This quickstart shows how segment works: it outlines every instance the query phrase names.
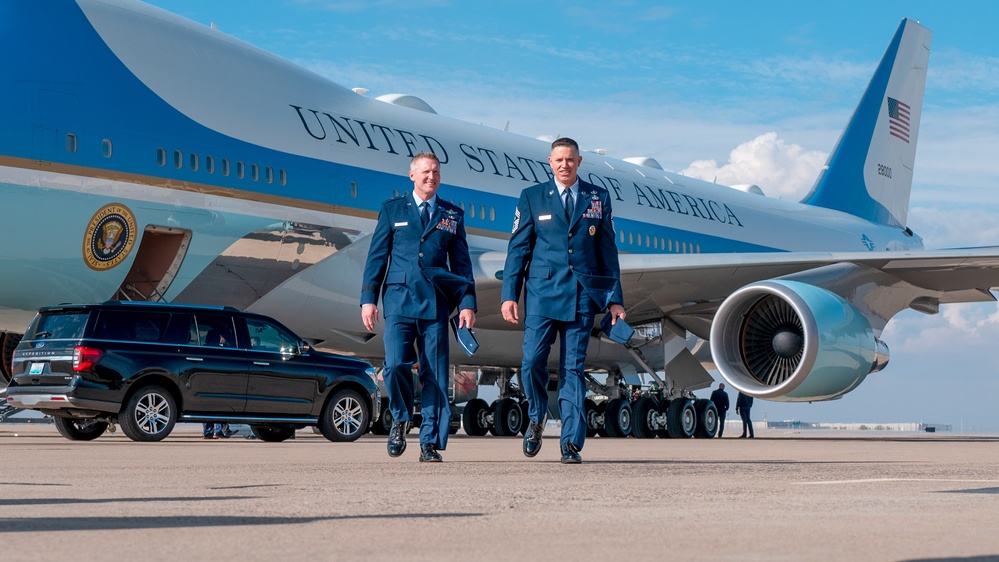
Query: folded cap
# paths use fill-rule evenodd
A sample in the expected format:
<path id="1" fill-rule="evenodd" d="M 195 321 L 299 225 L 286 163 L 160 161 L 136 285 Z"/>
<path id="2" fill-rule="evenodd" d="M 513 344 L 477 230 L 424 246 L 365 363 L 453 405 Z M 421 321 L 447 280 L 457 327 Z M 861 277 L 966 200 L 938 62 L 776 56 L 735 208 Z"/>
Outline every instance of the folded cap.
<path id="1" fill-rule="evenodd" d="M 473 331 L 466 327 L 459 327 L 460 321 L 459 316 L 456 315 L 450 319 L 450 323 L 452 330 L 459 345 L 468 356 L 472 356 L 478 348 L 479 344 Z"/>
<path id="2" fill-rule="evenodd" d="M 608 312 L 600 323 L 601 331 L 611 340 L 620 344 L 627 344 L 636 331 L 622 319 L 619 318 L 612 326 L 613 314 Z"/>

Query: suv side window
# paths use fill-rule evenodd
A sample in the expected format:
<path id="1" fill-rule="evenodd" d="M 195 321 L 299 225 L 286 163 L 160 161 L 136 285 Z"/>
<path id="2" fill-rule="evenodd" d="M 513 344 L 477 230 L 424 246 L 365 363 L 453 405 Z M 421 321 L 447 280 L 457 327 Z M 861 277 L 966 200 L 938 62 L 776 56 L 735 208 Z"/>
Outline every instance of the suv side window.
<path id="1" fill-rule="evenodd" d="M 232 318 L 227 315 L 206 314 L 198 313 L 195 317 L 192 327 L 191 344 L 213 347 L 226 347 L 231 348 L 238 347 Z"/>
<path id="2" fill-rule="evenodd" d="M 247 318 L 246 322 L 250 337 L 250 348 L 256 350 L 283 353 L 291 353 L 298 349 L 299 341 L 296 337 L 277 326 L 268 322 L 254 318 Z"/>
<path id="3" fill-rule="evenodd" d="M 102 310 L 99 314 L 93 333 L 93 338 L 108 340 L 148 342 L 158 342 L 162 340 L 170 319 L 170 314 L 165 312 L 121 310 Z"/>

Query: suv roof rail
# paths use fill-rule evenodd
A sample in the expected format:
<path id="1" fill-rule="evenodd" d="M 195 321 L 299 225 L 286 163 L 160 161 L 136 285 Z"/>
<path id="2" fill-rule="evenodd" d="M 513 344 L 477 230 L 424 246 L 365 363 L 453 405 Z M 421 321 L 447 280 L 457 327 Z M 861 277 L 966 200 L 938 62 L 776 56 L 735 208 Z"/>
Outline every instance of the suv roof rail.
<path id="1" fill-rule="evenodd" d="M 241 310 L 231 306 L 171 302 L 157 301 L 129 301 L 109 300 L 100 304 L 102 305 L 113 306 L 117 305 L 126 306 L 138 306 L 161 307 L 165 306 L 190 308 L 192 309 L 209 310 L 231 312 L 242 312 Z"/>

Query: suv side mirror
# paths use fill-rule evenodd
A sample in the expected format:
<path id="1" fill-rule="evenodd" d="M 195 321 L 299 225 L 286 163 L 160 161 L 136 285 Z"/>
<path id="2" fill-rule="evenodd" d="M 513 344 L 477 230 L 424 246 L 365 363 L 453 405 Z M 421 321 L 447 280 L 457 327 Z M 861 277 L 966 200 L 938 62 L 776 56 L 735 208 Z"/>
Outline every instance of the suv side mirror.
<path id="1" fill-rule="evenodd" d="M 295 347 L 282 347 L 281 352 L 284 359 L 288 359 L 307 354 L 311 348 L 307 342 L 303 340 L 300 340 Z"/>

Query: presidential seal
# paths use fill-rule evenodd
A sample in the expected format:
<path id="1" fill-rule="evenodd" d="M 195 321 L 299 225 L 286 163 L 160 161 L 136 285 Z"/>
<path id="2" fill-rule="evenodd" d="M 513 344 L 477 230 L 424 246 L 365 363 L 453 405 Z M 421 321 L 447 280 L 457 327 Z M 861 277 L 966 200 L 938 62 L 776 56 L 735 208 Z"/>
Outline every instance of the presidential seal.
<path id="1" fill-rule="evenodd" d="M 83 243 L 83 258 L 87 265 L 92 269 L 100 271 L 112 268 L 124 261 L 134 245 L 137 236 L 135 217 L 127 207 L 118 203 L 112 203 L 103 207 L 93 215 L 88 225 Z"/>

